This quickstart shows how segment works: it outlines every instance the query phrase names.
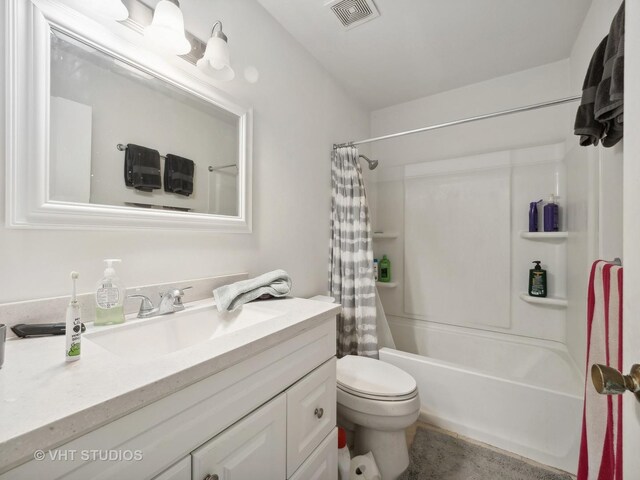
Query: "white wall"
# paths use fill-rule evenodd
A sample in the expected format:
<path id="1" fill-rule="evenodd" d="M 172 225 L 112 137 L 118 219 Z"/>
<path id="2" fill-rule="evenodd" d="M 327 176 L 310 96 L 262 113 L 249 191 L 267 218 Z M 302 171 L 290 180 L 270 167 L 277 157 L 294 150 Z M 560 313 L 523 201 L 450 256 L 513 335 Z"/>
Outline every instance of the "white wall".
<path id="1" fill-rule="evenodd" d="M 372 135 L 377 136 L 455 120 L 565 97 L 578 93 L 569 88 L 569 62 L 565 60 L 419 99 L 372 112 L 371 117 Z M 536 111 L 517 114 L 384 141 L 372 144 L 372 154 L 380 159 L 382 166 L 390 166 L 516 148 L 554 143 L 564 140 L 569 133 L 569 119 L 575 108 L 566 105 Z"/>
<path id="2" fill-rule="evenodd" d="M 239 79 L 219 86 L 229 94 L 254 107 L 254 130 L 253 235 L 232 235 L 171 231 L 69 231 L 11 230 L 0 226 L 0 303 L 69 293 L 68 275 L 71 270 L 80 271 L 79 291 L 91 291 L 102 272 L 102 258 L 121 257 L 124 263 L 117 271 L 128 286 L 201 277 L 241 271 L 257 274 L 270 269 L 284 268 L 292 275 L 295 295 L 305 296 L 325 291 L 330 195 L 330 152 L 332 142 L 368 136 L 368 116 L 302 48 L 254 0 L 183 0 L 182 4 L 187 28 L 201 38 L 207 38 L 213 23 L 220 18 L 224 23 Z M 258 84 L 243 82 L 241 66 L 254 64 L 261 71 Z M 0 172 L 4 172 L 4 116 L 0 121 Z"/>
<path id="3" fill-rule="evenodd" d="M 568 294 L 570 302 L 567 314 L 567 346 L 575 362 L 583 369 L 586 356 L 586 299 L 590 264 L 598 258 L 611 260 L 615 257 L 622 257 L 622 162 L 623 154 L 622 141 L 613 148 L 576 147 L 576 139 L 570 136 L 566 144 L 571 145 L 567 161 L 567 178 L 570 200 L 570 236 L 568 242 Z M 581 91 L 583 80 L 593 53 L 604 36 L 608 33 L 611 22 L 621 4 L 621 0 L 593 0 L 592 4 L 574 45 L 569 59 L 570 69 L 570 83 L 573 91 Z"/>

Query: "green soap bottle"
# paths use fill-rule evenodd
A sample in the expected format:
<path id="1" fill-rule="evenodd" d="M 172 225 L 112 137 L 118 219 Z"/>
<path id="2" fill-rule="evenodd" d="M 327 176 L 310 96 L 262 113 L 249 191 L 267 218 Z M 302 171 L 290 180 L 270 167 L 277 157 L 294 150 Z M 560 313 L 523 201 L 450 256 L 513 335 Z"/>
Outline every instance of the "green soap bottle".
<path id="1" fill-rule="evenodd" d="M 379 270 L 378 281 L 383 282 L 391 282 L 391 263 L 387 256 L 383 254 L 383 258 L 379 262 Z"/>
<path id="2" fill-rule="evenodd" d="M 528 295 L 535 297 L 547 297 L 547 274 L 546 270 L 542 269 L 540 265 L 541 261 L 533 261 L 532 263 L 537 264 L 534 268 L 529 270 L 529 280 Z"/>

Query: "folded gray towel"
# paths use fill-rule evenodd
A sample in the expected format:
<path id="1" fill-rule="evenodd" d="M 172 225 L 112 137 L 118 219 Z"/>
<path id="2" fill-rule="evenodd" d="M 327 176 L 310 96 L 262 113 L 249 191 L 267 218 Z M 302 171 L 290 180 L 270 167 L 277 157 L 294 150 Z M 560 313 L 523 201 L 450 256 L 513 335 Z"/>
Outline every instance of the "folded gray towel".
<path id="1" fill-rule="evenodd" d="M 283 270 L 275 270 L 251 279 L 220 287 L 212 291 L 218 311 L 232 311 L 244 304 L 257 299 L 263 296 L 276 297 L 283 297 L 289 294 L 291 289 L 291 279 L 287 272 Z"/>

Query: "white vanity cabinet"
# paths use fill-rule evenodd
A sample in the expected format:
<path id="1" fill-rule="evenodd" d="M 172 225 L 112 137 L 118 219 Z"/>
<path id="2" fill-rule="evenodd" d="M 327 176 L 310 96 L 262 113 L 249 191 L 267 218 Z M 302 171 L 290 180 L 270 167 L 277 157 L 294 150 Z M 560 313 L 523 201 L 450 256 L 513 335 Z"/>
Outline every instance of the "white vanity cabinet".
<path id="1" fill-rule="evenodd" d="M 336 360 L 332 359 L 298 382 L 287 391 L 287 477 L 291 476 L 311 453 L 336 426 L 336 411 L 337 407 L 336 388 Z"/>
<path id="2" fill-rule="evenodd" d="M 330 473 L 337 472 L 336 387 L 336 358 L 326 362 L 277 397 L 250 414 L 194 451 L 189 458 L 183 459 L 184 464 L 189 464 L 193 473 L 187 477 L 182 469 L 174 474 L 176 465 L 153 480 L 240 480 L 252 479 L 269 480 L 282 480 L 286 478 L 297 478 L 303 480 L 314 478 L 326 480 L 333 478 Z"/>
<path id="3" fill-rule="evenodd" d="M 286 410 L 286 395 L 282 394 L 196 450 L 192 454 L 192 478 L 200 480 L 243 480 L 247 479 L 280 480 L 286 478 L 286 427 L 287 423 Z"/>
<path id="4" fill-rule="evenodd" d="M 0 480 L 36 478 L 75 480 L 139 479 L 170 480 L 236 480 L 335 479 L 337 475 L 335 322 L 335 316 L 328 314 L 307 324 L 307 328 L 290 335 L 273 339 L 272 344 L 188 386 L 49 451 L 44 461 L 31 460 L 1 475 Z M 58 461 L 49 454 L 58 451 L 82 452 L 89 449 L 143 452 L 140 461 L 87 461 L 78 453 L 72 460 Z"/>
<path id="5" fill-rule="evenodd" d="M 154 480 L 191 480 L 192 476 L 191 457 L 189 456 L 183 459 L 171 467 L 161 474 L 154 478 Z"/>

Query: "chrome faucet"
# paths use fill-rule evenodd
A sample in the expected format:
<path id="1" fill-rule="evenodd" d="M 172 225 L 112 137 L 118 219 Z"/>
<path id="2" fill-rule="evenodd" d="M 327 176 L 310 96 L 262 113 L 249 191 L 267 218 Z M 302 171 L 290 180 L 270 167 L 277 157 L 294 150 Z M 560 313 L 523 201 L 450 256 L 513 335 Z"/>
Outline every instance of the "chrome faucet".
<path id="1" fill-rule="evenodd" d="M 181 301 L 185 290 L 192 288 L 191 285 L 187 287 L 179 288 L 173 288 L 163 293 L 160 293 L 160 302 L 158 307 L 154 307 L 153 303 L 147 296 L 140 294 L 129 295 L 128 298 L 140 298 L 142 299 L 137 318 L 146 318 L 168 314 L 186 309 Z"/>

